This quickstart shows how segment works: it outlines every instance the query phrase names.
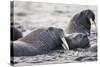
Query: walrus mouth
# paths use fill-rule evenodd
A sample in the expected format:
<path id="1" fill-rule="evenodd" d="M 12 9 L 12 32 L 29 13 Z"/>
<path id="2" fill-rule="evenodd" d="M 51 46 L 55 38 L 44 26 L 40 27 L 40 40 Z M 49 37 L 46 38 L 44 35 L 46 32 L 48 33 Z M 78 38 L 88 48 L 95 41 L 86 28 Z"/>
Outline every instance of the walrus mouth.
<path id="1" fill-rule="evenodd" d="M 61 39 L 63 43 L 62 46 L 65 50 L 69 50 L 69 47 L 67 42 L 63 36 Z"/>

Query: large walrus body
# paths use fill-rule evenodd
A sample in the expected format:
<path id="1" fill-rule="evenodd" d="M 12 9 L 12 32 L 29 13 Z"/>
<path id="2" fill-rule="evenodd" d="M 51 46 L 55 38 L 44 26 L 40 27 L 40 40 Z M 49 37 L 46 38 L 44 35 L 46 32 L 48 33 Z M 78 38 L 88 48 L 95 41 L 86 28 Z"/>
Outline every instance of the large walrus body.
<path id="1" fill-rule="evenodd" d="M 26 36 L 14 42 L 12 46 L 13 50 L 12 56 L 31 56 L 41 54 L 47 53 L 52 50 L 60 46 L 61 46 L 62 43 L 61 38 L 64 34 L 62 29 L 60 29 L 51 27 L 47 29 L 39 29 L 35 31 L 32 32 Z"/>
<path id="2" fill-rule="evenodd" d="M 91 24 L 91 20 L 94 21 L 95 20 L 95 16 L 92 10 L 84 10 L 74 16 L 69 23 L 70 24 L 66 26 L 68 26 L 66 30 L 67 36 L 65 36 L 66 38 L 66 40 L 68 44 L 70 49 L 82 48 L 85 47 L 83 48 L 90 46 L 89 44 L 89 40 L 88 37 L 90 34 Z M 72 34 L 70 35 L 68 37 L 68 34 Z"/>

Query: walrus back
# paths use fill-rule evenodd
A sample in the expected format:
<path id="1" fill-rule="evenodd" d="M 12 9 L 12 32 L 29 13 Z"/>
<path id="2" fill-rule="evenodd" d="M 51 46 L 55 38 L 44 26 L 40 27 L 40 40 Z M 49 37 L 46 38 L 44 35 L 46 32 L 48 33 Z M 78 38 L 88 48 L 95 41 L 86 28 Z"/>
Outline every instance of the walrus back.
<path id="1" fill-rule="evenodd" d="M 38 29 L 29 33 L 29 34 L 22 38 L 18 40 L 21 41 L 23 41 L 29 43 L 33 43 L 33 41 L 38 41 L 39 40 L 39 36 L 41 32 L 46 31 L 46 29 L 45 29 L 41 28 L 43 29 Z"/>

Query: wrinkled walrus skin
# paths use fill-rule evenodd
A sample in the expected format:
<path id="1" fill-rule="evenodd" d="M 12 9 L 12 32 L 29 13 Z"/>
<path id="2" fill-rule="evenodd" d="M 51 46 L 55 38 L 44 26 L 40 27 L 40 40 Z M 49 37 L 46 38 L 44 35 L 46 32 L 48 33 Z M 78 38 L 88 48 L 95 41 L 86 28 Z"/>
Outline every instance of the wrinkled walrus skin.
<path id="1" fill-rule="evenodd" d="M 75 33 L 83 33 L 89 35 L 90 35 L 91 24 L 90 20 L 91 18 L 93 22 L 95 19 L 95 15 L 92 10 L 87 9 L 89 10 L 84 10 L 74 16 L 73 17 L 69 23 L 68 27 L 67 27 L 66 31 L 68 34 Z"/>
<path id="2" fill-rule="evenodd" d="M 11 56 L 34 56 L 35 55 L 48 53 L 50 51 L 60 46 L 61 46 L 62 43 L 61 38 L 64 34 L 62 29 L 51 27 L 47 29 L 39 29 L 32 32 L 26 36 L 14 42 L 12 46 L 10 47 L 13 48 L 13 52 Z"/>

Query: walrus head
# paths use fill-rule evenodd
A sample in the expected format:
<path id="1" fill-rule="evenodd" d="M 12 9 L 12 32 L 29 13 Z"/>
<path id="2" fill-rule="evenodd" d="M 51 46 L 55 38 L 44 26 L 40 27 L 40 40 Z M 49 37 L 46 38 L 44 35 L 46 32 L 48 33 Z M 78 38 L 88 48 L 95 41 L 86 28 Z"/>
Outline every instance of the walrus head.
<path id="1" fill-rule="evenodd" d="M 86 10 L 85 10 L 80 13 L 83 14 L 89 19 L 92 19 L 93 22 L 95 19 L 95 15 L 92 10 L 88 10 L 90 9 Z"/>
<path id="2" fill-rule="evenodd" d="M 51 32 L 52 35 L 54 35 L 53 33 L 55 33 L 55 36 L 54 37 L 57 37 L 53 39 L 56 39 L 56 41 L 55 42 L 57 42 L 58 44 L 62 45 L 63 48 L 66 50 L 69 50 L 69 47 L 67 42 L 64 36 L 64 31 L 61 29 L 59 28 L 50 27 L 48 28 L 48 32 Z M 58 41 L 58 40 L 60 40 Z M 58 39 L 57 39 L 58 38 Z"/>
<path id="3" fill-rule="evenodd" d="M 52 39 L 55 43 L 55 44 L 59 45 L 61 42 L 61 36 L 62 38 L 64 34 L 62 29 L 53 27 L 49 27 L 47 31 L 49 35 L 50 35 Z"/>
<path id="4" fill-rule="evenodd" d="M 64 36 L 64 31 L 62 29 L 59 28 L 55 28 L 55 27 L 49 27 L 45 33 L 45 35 L 43 36 L 43 35 L 42 35 L 44 39 L 41 40 L 45 40 L 45 42 L 48 42 L 48 44 L 53 45 L 53 46 L 55 45 L 55 46 L 61 46 L 61 44 L 64 49 L 68 49 L 69 50 L 69 48 Z M 48 35 L 48 40 L 47 37 L 44 38 L 44 36 Z M 44 31 L 43 34 L 44 34 Z M 46 39 L 45 38 L 46 38 Z M 49 41 L 48 41 L 49 40 Z M 50 42 L 51 41 L 51 42 Z"/>
<path id="5" fill-rule="evenodd" d="M 90 24 L 87 26 L 91 25 L 91 23 L 94 23 L 96 27 L 95 19 L 95 15 L 93 11 L 89 9 L 85 10 L 80 13 L 80 15 L 85 17 L 86 18 L 88 22 L 85 23 Z M 87 27 L 87 29 L 88 28 L 90 27 Z M 84 26 L 86 27 L 86 25 Z"/>

